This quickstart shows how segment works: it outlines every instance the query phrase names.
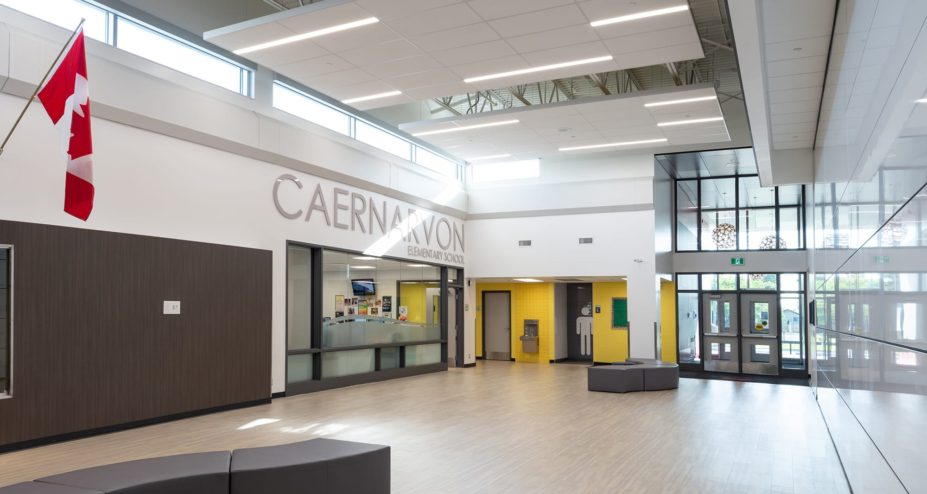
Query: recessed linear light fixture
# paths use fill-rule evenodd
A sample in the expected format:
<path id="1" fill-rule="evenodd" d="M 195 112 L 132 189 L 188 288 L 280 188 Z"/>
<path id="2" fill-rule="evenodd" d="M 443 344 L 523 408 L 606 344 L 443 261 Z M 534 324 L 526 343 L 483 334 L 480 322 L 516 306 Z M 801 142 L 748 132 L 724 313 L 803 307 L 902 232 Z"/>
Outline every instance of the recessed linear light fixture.
<path id="1" fill-rule="evenodd" d="M 363 19 L 333 26 L 275 40 L 235 50 L 234 53 L 238 55 L 242 55 L 262 50 L 292 43 L 333 33 L 373 24 L 379 22 L 379 19 L 375 17 L 369 17 Z"/>
<path id="2" fill-rule="evenodd" d="M 514 278 L 513 280 L 515 281 L 529 283 L 536 283 L 543 282 L 543 280 L 531 278 Z"/>
<path id="3" fill-rule="evenodd" d="M 712 96 L 699 97 L 665 101 L 648 103 L 644 104 L 645 107 L 656 107 L 696 102 L 714 100 L 718 99 L 716 95 L 710 95 Z"/>
<path id="4" fill-rule="evenodd" d="M 406 267 L 419 268 L 431 267 L 429 265 L 425 264 L 406 264 Z"/>
<path id="5" fill-rule="evenodd" d="M 370 266 L 362 265 L 360 266 L 350 266 L 351 269 L 360 270 L 372 270 L 377 268 L 374 266 Z"/>
<path id="6" fill-rule="evenodd" d="M 592 145 L 559 148 L 558 151 L 569 151 L 593 149 L 627 146 L 633 145 L 648 144 L 668 142 L 668 138 L 661 138 L 657 139 L 634 141 L 618 142 Z"/>
<path id="7" fill-rule="evenodd" d="M 396 90 L 386 92 L 373 94 L 369 95 L 342 100 L 342 103 L 349 104 L 390 97 L 400 95 L 403 93 L 400 91 Z"/>
<path id="8" fill-rule="evenodd" d="M 461 131 L 490 127 L 520 123 L 516 118 L 511 120 L 498 121 L 489 123 L 458 127 L 422 132 L 413 134 L 414 137 L 418 137 L 438 134 Z"/>
<path id="9" fill-rule="evenodd" d="M 927 103 L 927 98 L 922 98 L 915 101 L 917 103 Z"/>
<path id="10" fill-rule="evenodd" d="M 682 125 L 693 124 L 713 122 L 718 121 L 722 121 L 725 117 L 710 117 L 712 118 L 707 118 L 684 120 L 674 121 L 657 123 L 658 128 L 659 127 L 673 126 Z"/>
<path id="11" fill-rule="evenodd" d="M 505 153 L 504 154 L 500 154 L 483 156 L 464 159 L 469 162 L 477 161 L 481 161 L 495 159 L 507 158 L 512 155 Z"/>
<path id="12" fill-rule="evenodd" d="M 356 260 L 374 260 L 378 259 L 377 257 L 365 256 L 353 256 L 352 258 Z"/>
<path id="13" fill-rule="evenodd" d="M 689 8 L 688 4 L 660 9 L 645 11 L 627 15 L 597 20 L 590 23 L 591 27 L 598 27 L 618 23 L 637 20 L 652 17 L 680 12 L 687 11 Z"/>
<path id="14" fill-rule="evenodd" d="M 603 56 L 577 60 L 547 65 L 498 73 L 472 77 L 464 79 L 464 83 L 471 83 L 494 79 L 502 78 L 533 73 L 594 63 L 614 60 L 612 55 Z"/>

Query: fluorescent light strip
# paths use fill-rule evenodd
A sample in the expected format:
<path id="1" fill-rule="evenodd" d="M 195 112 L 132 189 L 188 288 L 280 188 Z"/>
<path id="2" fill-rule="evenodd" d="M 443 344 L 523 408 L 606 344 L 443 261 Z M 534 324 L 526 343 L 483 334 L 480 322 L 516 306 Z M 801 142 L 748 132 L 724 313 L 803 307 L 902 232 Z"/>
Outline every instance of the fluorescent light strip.
<path id="1" fill-rule="evenodd" d="M 406 267 L 417 268 L 421 268 L 430 267 L 429 265 L 425 264 L 406 264 Z"/>
<path id="2" fill-rule="evenodd" d="M 927 103 L 927 98 L 922 98 L 915 101 L 917 103 Z"/>
<path id="3" fill-rule="evenodd" d="M 647 103 L 643 105 L 646 107 L 656 107 L 696 102 L 714 100 L 718 99 L 716 95 L 709 96 L 690 98 L 675 100 L 657 102 Z"/>
<path id="4" fill-rule="evenodd" d="M 676 121 L 657 123 L 658 128 L 659 127 L 674 126 L 683 125 L 703 123 L 713 122 L 717 121 L 721 121 L 725 118 L 721 117 L 712 117 L 710 118 L 706 118 Z"/>
<path id="5" fill-rule="evenodd" d="M 345 104 L 349 104 L 366 101 L 400 95 L 403 93 L 397 90 L 396 91 L 392 91 L 374 94 L 369 95 L 365 96 L 352 98 L 341 101 Z"/>
<path id="6" fill-rule="evenodd" d="M 613 55 L 603 56 L 566 62 L 504 72 L 473 77 L 464 79 L 464 83 L 470 83 L 527 74 L 576 66 L 613 60 Z"/>
<path id="7" fill-rule="evenodd" d="M 379 19 L 375 17 L 370 17 L 309 32 L 251 46 L 234 51 L 235 54 L 242 55 L 266 49 L 296 42 L 329 34 L 377 23 Z"/>
<path id="8" fill-rule="evenodd" d="M 498 159 L 510 157 L 511 155 L 507 153 L 503 154 L 499 154 L 469 158 L 465 160 L 469 162 L 495 159 Z"/>
<path id="9" fill-rule="evenodd" d="M 458 127 L 436 130 L 412 134 L 414 137 L 418 137 L 453 132 L 470 130 L 519 123 L 518 119 L 511 119 L 513 120 L 508 120 L 493 122 L 489 123 Z"/>
<path id="10" fill-rule="evenodd" d="M 581 150 L 594 149 L 625 146 L 658 143 L 668 142 L 667 138 L 656 139 L 610 143 L 593 145 L 559 148 L 558 151 L 568 151 Z"/>
<path id="11" fill-rule="evenodd" d="M 531 278 L 513 278 L 514 281 L 516 281 L 528 283 L 538 283 L 543 281 L 543 280 Z"/>
<path id="12" fill-rule="evenodd" d="M 596 27 L 646 18 L 686 11 L 690 8 L 687 4 L 672 7 L 642 12 L 594 21 L 589 24 L 593 27 Z"/>

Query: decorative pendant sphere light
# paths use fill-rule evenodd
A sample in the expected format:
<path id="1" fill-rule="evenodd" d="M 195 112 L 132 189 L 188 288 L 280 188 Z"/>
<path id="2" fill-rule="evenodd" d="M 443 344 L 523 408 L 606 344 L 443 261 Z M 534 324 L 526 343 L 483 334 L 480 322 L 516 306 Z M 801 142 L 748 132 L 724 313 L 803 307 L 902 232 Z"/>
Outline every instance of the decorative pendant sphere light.
<path id="1" fill-rule="evenodd" d="M 759 245 L 759 249 L 764 250 L 772 250 L 776 249 L 776 242 L 778 238 L 779 249 L 788 249 L 786 242 L 781 237 L 777 237 L 774 235 L 769 235 L 764 237 L 761 241 Z"/>
<path id="2" fill-rule="evenodd" d="M 719 249 L 731 249 L 735 247 L 736 241 L 736 230 L 735 226 L 729 223 L 722 223 L 712 230 L 712 239 L 715 245 Z"/>

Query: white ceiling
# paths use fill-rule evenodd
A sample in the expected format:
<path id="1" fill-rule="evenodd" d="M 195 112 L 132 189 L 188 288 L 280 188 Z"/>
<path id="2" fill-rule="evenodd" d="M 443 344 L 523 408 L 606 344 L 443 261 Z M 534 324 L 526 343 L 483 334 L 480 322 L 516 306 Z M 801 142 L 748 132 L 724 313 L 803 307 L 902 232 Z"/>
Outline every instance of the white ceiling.
<path id="1" fill-rule="evenodd" d="M 249 46 L 373 16 L 379 19 L 378 23 L 243 55 L 254 61 L 339 100 L 398 90 L 402 95 L 353 104 L 362 110 L 472 91 L 627 68 L 641 67 L 705 57 L 690 11 L 593 28 L 590 21 L 685 4 L 681 0 L 328 0 L 204 33 L 204 39 L 232 51 Z M 614 57 L 609 61 L 469 84 L 462 82 L 466 78 L 606 55 Z"/>
<path id="2" fill-rule="evenodd" d="M 647 148 L 657 149 L 680 144 L 723 143 L 731 141 L 725 120 L 668 127 L 658 127 L 656 123 L 723 116 L 717 99 L 697 102 L 648 108 L 643 105 L 648 103 L 716 95 L 712 85 L 686 86 L 694 89 L 658 90 L 595 98 L 587 98 L 539 106 L 530 106 L 463 117 L 415 122 L 400 125 L 401 129 L 414 135 L 424 132 L 516 119 L 519 123 L 429 135 L 420 138 L 464 159 L 500 154 L 511 154 L 505 160 L 541 158 L 559 155 Z M 655 139 L 667 138 L 668 142 L 661 143 L 560 152 L 558 148 Z"/>
<path id="3" fill-rule="evenodd" d="M 812 147 L 824 83 L 825 73 L 836 4 L 836 0 L 777 0 L 762 2 L 763 45 L 766 76 L 766 92 L 769 109 L 770 131 L 773 149 L 807 149 Z"/>

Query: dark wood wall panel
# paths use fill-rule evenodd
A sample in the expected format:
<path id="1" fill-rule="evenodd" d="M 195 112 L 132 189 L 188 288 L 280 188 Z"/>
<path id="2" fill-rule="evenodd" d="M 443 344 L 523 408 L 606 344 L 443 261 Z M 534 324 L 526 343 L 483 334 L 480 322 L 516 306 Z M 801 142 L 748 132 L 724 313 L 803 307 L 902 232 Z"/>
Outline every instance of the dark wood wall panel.
<path id="1" fill-rule="evenodd" d="M 14 245 L 13 398 L 0 401 L 0 446 L 8 444 L 269 398 L 271 391 L 272 252 L 268 251 L 168 239 L 0 220 L 0 244 Z M 162 315 L 164 300 L 181 300 L 181 315 Z"/>

